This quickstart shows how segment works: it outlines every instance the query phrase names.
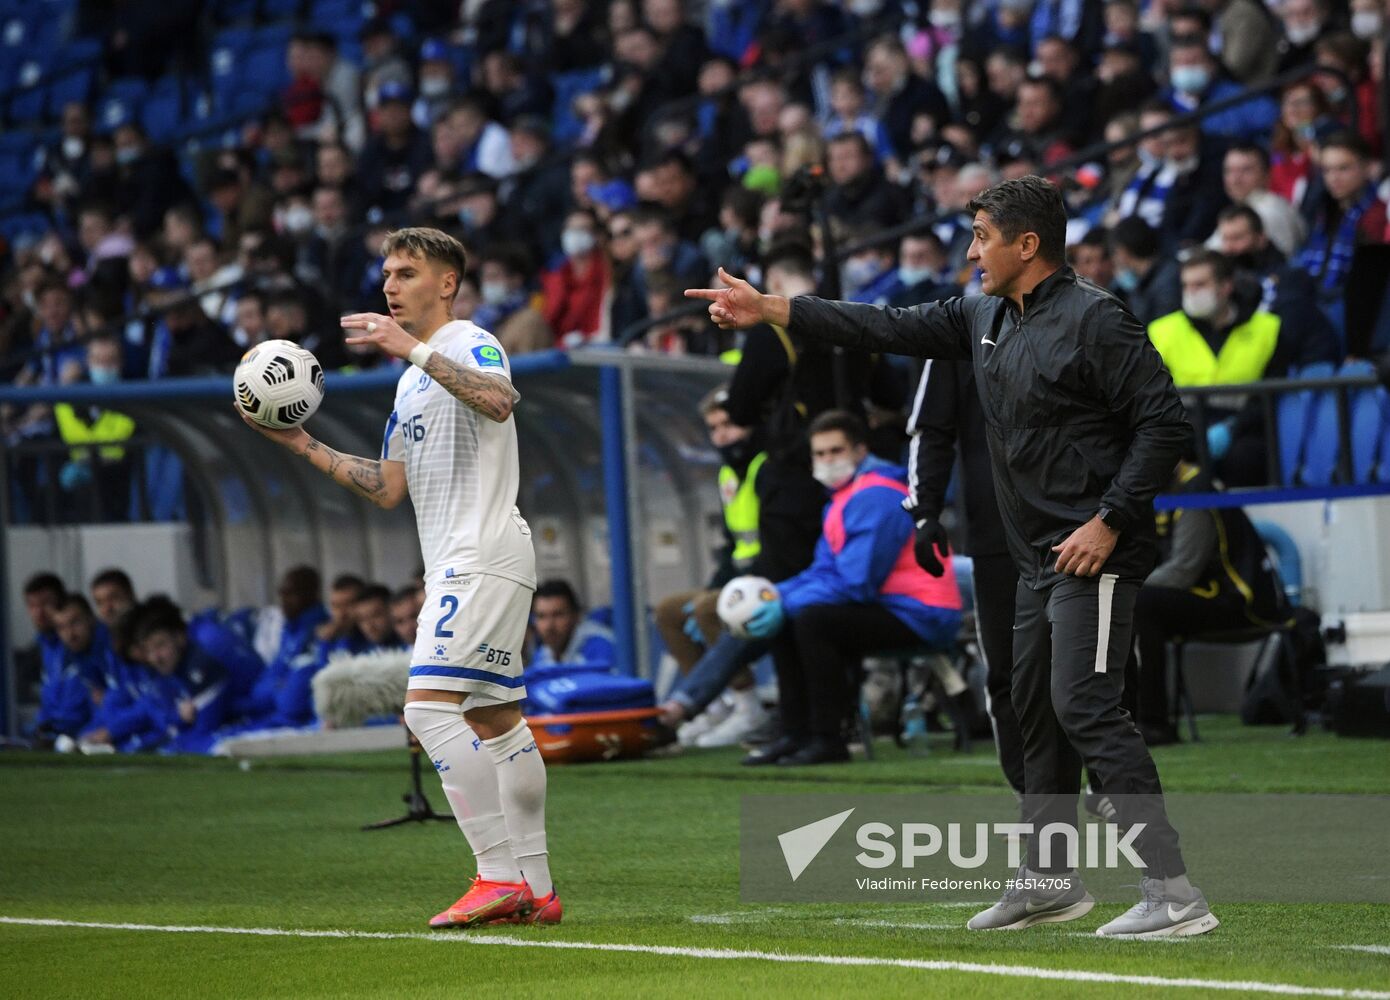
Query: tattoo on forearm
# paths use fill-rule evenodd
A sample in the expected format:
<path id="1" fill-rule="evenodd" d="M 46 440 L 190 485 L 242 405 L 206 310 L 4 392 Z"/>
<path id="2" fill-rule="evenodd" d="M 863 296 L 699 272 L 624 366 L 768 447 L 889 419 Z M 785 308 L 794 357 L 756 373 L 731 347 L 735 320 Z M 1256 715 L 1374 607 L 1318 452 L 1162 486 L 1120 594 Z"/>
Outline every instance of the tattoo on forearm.
<path id="1" fill-rule="evenodd" d="M 511 415 L 514 404 L 521 398 L 508 381 L 469 368 L 435 351 L 425 363 L 424 371 L 449 393 L 466 405 L 496 422 L 503 422 Z"/>
<path id="2" fill-rule="evenodd" d="M 386 497 L 387 489 L 380 461 L 345 455 L 312 438 L 306 445 L 304 455 L 313 464 L 336 482 L 379 506 Z M 321 465 L 313 459 L 316 452 L 321 452 L 325 457 L 327 465 Z"/>

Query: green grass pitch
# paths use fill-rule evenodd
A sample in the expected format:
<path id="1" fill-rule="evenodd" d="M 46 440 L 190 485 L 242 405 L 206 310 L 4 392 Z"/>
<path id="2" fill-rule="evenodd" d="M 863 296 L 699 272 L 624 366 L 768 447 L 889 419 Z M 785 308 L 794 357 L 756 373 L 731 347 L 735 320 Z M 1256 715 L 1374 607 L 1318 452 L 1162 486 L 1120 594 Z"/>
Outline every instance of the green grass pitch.
<path id="1" fill-rule="evenodd" d="M 940 743 L 926 759 L 881 747 L 879 760 L 788 772 L 740 769 L 736 751 L 698 752 L 671 759 L 550 769 L 548 808 L 552 864 L 567 912 L 562 926 L 501 928 L 430 936 L 423 922 L 462 892 L 472 865 L 456 827 L 442 822 L 363 834 L 360 824 L 396 814 L 406 785 L 405 752 L 256 761 L 248 771 L 227 760 L 154 758 L 68 759 L 19 753 L 0 754 L 0 918 L 142 925 L 366 932 L 382 937 L 267 935 L 0 924 L 0 997 L 19 998 L 607 997 L 854 996 L 1044 997 L 1262 995 L 1251 984 L 1277 985 L 1284 995 L 1390 997 L 1390 907 L 1368 905 L 1213 904 L 1223 926 L 1210 935 L 1178 942 L 1114 942 L 1088 935 L 1121 907 L 1107 904 L 1076 923 L 987 935 L 963 930 L 969 909 L 931 905 L 757 906 L 738 903 L 739 795 L 757 792 L 970 790 L 1002 783 L 988 746 L 961 756 Z M 1207 719 L 1203 741 L 1155 751 L 1166 786 L 1172 790 L 1390 793 L 1388 744 L 1238 727 L 1231 719 Z M 1157 978 L 1163 982 L 1098 981 L 1093 974 Z M 437 809 L 445 802 L 432 774 L 425 787 Z M 1382 953 L 1342 950 L 1344 944 L 1382 946 Z M 649 950 L 603 950 L 598 945 L 642 946 Z"/>

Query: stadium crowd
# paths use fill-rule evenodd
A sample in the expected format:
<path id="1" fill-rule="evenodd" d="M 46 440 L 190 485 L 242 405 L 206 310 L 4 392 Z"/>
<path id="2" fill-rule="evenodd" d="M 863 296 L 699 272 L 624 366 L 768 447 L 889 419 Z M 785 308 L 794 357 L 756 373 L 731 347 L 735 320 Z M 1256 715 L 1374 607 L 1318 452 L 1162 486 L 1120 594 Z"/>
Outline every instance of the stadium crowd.
<path id="1" fill-rule="evenodd" d="M 752 519 L 781 580 L 845 569 L 833 539 L 855 517 L 847 495 L 834 527 L 820 523 L 826 490 L 788 441 L 775 411 L 790 377 L 808 419 L 845 402 L 825 359 L 793 352 L 781 330 L 725 334 L 679 297 L 721 265 L 780 295 L 820 294 L 904 306 L 976 291 L 968 201 L 998 180 L 1039 173 L 1061 186 L 1069 209 L 1068 258 L 1078 274 L 1116 293 L 1141 320 L 1180 387 L 1257 381 L 1390 349 L 1380 328 L 1390 227 L 1381 169 L 1387 8 L 1384 0 L 1130 0 L 714 1 L 698 7 L 675 0 L 484 0 L 459 6 L 383 1 L 350 40 L 299 21 L 284 50 L 284 88 L 225 141 L 172 147 L 151 139 L 141 118 L 64 106 L 25 207 L 46 222 L 10 242 L 0 258 L 0 378 L 30 384 L 98 383 L 229 371 L 245 348 L 269 337 L 299 341 L 332 369 L 371 369 L 391 362 L 342 345 L 337 314 L 380 307 L 380 240 L 399 225 L 436 225 L 462 240 L 471 266 L 455 311 L 495 333 L 510 354 L 591 344 L 738 359 L 722 410 L 751 446 L 710 434 L 738 483 L 756 481 L 763 512 Z M 160 598 L 108 614 L 92 585 L 99 620 L 55 578 L 31 581 L 31 618 L 56 667 L 44 667 L 45 704 L 88 700 L 75 730 L 61 708 L 40 723 L 87 742 L 196 749 L 237 728 L 307 723 L 307 682 L 332 652 L 399 646 L 416 592 L 334 580 L 326 610 L 308 569 L 285 577 L 275 643 L 257 645 L 254 624 L 213 615 L 187 620 Z M 731 681 L 745 734 L 760 719 L 745 667 L 770 646 L 828 676 L 852 650 L 826 651 L 834 623 L 780 620 L 754 642 L 723 646 L 704 591 L 667 603 L 662 634 L 689 677 L 662 711 L 673 726 L 703 711 Z M 891 362 L 849 359 L 856 414 L 825 429 L 881 487 L 907 473 L 866 467 L 866 456 L 900 461 L 911 372 Z M 60 439 L 73 449 L 62 487 L 75 490 L 121 465 L 97 445 L 131 434 L 112 411 L 59 405 L 3 413 L 7 443 Z M 1228 486 L 1265 481 L 1259 411 L 1234 399 L 1208 415 L 1209 472 Z M 197 77 L 210 35 L 189 49 L 149 44 L 106 54 L 112 74 Z M 145 664 L 133 675 L 80 664 L 99 642 Z M 1283 75 L 1284 85 L 1191 121 L 1183 115 Z M 800 691 L 807 724 L 825 730 L 825 691 Z M 142 703 L 139 732 L 107 719 L 126 696 Z M 873 543 L 889 556 L 911 542 L 911 519 Z M 875 603 L 878 583 L 866 581 L 845 603 Z M 926 635 L 900 607 L 905 642 Z M 544 644 L 562 661 L 574 637 Z M 1190 553 L 1179 580 L 1204 569 Z M 876 240 L 908 219 L 926 224 Z M 779 460 L 748 471 L 762 452 Z"/>
<path id="2" fill-rule="evenodd" d="M 649 350 L 714 354 L 735 345 L 696 315 L 635 327 L 672 310 L 681 287 L 705 282 L 715 261 L 760 280 L 770 252 L 799 244 L 821 265 L 829 249 L 810 212 L 822 206 L 837 244 L 861 246 L 819 285 L 855 300 L 911 303 L 972 288 L 965 202 L 995 180 L 1037 171 L 1066 187 L 1075 266 L 1128 301 L 1145 323 L 1182 310 L 1211 343 L 1260 308 L 1282 318 L 1286 330 L 1272 368 L 1347 355 L 1343 298 L 1359 246 L 1387 242 L 1387 207 L 1379 181 L 1385 6 L 1380 0 L 1201 0 L 1188 6 L 1168 0 L 938 0 L 909 4 L 768 0 L 687 8 L 680 0 L 469 2 L 460 6 L 380 2 L 382 16 L 362 24 L 347 56 L 343 37 L 301 26 L 284 46 L 284 86 L 267 109 L 218 142 L 171 147 L 151 140 L 135 110 L 112 104 L 100 121 L 82 101 L 64 106 L 25 207 L 46 214 L 48 229 L 21 233 L 0 255 L 0 370 L 7 379 L 41 383 L 163 377 L 229 369 L 248 345 L 270 336 L 303 342 L 331 368 L 371 368 L 383 359 L 344 348 L 333 321 L 339 312 L 381 307 L 378 246 L 385 231 L 404 224 L 434 224 L 460 237 L 474 266 L 457 311 L 496 333 L 510 353 L 623 339 Z M 150 44 L 107 54 L 111 73 L 196 78 L 207 38 L 186 47 Z M 1302 66 L 1327 71 L 1078 163 L 1071 155 L 1103 141 L 1119 141 Z M 1177 257 L 1204 244 L 1226 258 L 1235 282 L 1228 302 L 1197 290 L 1185 301 Z M 929 217 L 934 224 L 896 242 L 862 246 L 883 227 Z M 9 413 L 10 436 L 52 432 L 51 414 Z M 119 345 L 119 365 L 88 357 L 83 342 L 110 337 Z"/>

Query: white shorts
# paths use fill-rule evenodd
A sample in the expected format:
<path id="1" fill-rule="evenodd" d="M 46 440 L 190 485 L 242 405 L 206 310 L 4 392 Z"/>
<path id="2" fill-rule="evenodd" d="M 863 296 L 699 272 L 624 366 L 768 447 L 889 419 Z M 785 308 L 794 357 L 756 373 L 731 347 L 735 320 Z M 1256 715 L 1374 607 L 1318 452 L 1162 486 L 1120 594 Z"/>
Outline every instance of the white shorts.
<path id="1" fill-rule="evenodd" d="M 427 580 L 425 602 L 418 620 L 417 638 L 412 655 L 408 688 L 467 692 L 463 709 L 517 702 L 527 697 L 522 678 L 522 648 L 529 619 L 533 590 L 509 579 L 484 573 Z"/>

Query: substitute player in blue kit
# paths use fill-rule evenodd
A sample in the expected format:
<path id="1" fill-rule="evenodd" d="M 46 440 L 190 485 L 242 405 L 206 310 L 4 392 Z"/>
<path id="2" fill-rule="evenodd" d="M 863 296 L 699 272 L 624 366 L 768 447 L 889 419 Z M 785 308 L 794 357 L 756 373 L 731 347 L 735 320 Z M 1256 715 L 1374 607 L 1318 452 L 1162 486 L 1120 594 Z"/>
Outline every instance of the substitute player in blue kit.
<path id="1" fill-rule="evenodd" d="M 456 819 L 475 856 L 478 873 L 465 895 L 429 921 L 436 928 L 502 923 L 558 923 L 563 911 L 550 876 L 544 822 L 546 774 L 537 746 L 519 707 L 525 695 L 520 654 L 536 579 L 530 530 L 515 506 L 519 482 L 517 435 L 511 411 L 518 400 L 506 354 L 494 336 L 469 322 L 452 320 L 451 309 L 466 265 L 463 245 L 438 229 L 408 228 L 390 233 L 382 246 L 384 286 L 389 315 L 366 313 L 342 317 L 348 344 L 370 344 L 411 364 L 400 377 L 379 460 L 346 455 L 324 445 L 299 428 L 275 431 L 246 420 L 254 429 L 301 456 L 340 485 L 386 509 L 409 496 L 414 506 L 426 573 L 426 598 L 414 647 L 405 710 L 406 722 L 435 766 Z"/>

